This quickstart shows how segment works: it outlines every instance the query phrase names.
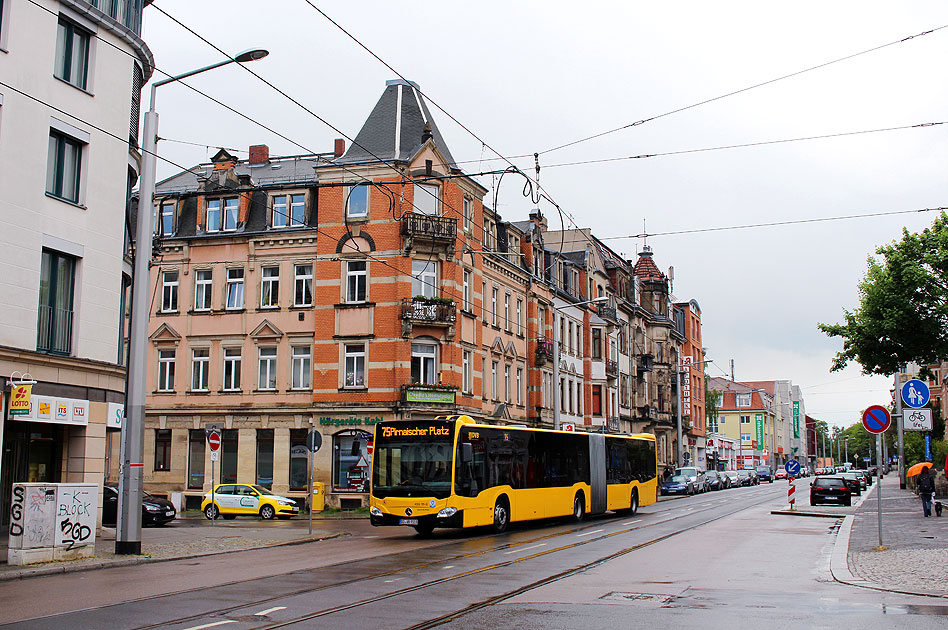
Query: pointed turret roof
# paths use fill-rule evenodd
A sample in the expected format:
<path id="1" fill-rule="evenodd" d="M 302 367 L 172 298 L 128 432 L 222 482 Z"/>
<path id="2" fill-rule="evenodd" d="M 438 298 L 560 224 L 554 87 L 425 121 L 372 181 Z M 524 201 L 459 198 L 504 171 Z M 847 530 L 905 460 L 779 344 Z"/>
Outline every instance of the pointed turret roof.
<path id="1" fill-rule="evenodd" d="M 348 150 L 337 162 L 343 163 L 402 160 L 409 160 L 414 156 L 428 138 L 432 139 L 448 164 L 453 165 L 454 160 L 430 113 L 417 84 L 400 79 L 387 81 L 385 90 Z"/>
<path id="2" fill-rule="evenodd" d="M 642 279 L 648 279 L 663 280 L 664 276 L 655 263 L 652 257 L 653 255 L 652 249 L 647 244 L 639 254 L 639 258 L 633 268 L 633 274 Z"/>

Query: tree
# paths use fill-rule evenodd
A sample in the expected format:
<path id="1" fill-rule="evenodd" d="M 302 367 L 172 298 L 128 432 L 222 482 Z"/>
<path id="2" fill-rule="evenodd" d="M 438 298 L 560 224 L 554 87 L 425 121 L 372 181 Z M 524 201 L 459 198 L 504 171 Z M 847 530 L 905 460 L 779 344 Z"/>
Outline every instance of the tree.
<path id="1" fill-rule="evenodd" d="M 948 356 L 948 231 L 948 216 L 943 211 L 930 227 L 917 234 L 904 229 L 901 241 L 880 247 L 875 252 L 883 259 L 869 258 L 866 275 L 859 284 L 859 307 L 852 311 L 844 310 L 844 323 L 819 324 L 819 329 L 829 336 L 843 338 L 843 349 L 834 358 L 831 370 L 842 370 L 851 361 L 859 362 L 864 373 L 887 375 L 895 373 L 909 361 L 928 366 Z"/>
<path id="2" fill-rule="evenodd" d="M 707 388 L 711 378 L 706 374 L 705 377 L 705 402 L 706 426 L 718 417 L 718 410 L 722 395 L 720 391 Z"/>

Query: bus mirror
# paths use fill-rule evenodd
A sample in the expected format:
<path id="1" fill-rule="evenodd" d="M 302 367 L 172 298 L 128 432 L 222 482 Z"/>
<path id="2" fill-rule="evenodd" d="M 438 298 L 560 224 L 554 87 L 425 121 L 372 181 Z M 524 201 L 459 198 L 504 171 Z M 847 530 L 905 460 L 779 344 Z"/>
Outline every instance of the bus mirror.
<path id="1" fill-rule="evenodd" d="M 356 457 L 361 454 L 361 442 L 358 440 L 354 440 L 352 444 L 351 452 L 351 456 Z"/>
<path id="2" fill-rule="evenodd" d="M 461 443 L 461 458 L 463 463 L 470 463 L 474 460 L 473 453 L 473 445 L 470 443 Z"/>

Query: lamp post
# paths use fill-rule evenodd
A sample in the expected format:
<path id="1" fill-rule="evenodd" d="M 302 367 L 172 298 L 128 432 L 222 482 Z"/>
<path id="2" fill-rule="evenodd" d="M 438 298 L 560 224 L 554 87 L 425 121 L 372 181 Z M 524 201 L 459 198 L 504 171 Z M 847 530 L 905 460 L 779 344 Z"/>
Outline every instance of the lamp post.
<path id="1" fill-rule="evenodd" d="M 156 171 L 158 116 L 155 110 L 156 91 L 158 87 L 232 63 L 245 63 L 266 57 L 269 53 L 261 48 L 241 52 L 235 57 L 152 83 L 150 109 L 144 116 L 142 146 L 142 167 L 140 184 L 133 280 L 130 331 L 130 347 L 126 386 L 125 421 L 122 426 L 119 490 L 115 552 L 119 554 L 141 554 L 141 509 L 147 355 L 150 288 L 149 271 L 153 230 L 151 209 L 153 205 Z"/>
<path id="2" fill-rule="evenodd" d="M 852 438 L 850 437 L 845 437 L 844 440 L 846 462 L 849 463 L 848 452 L 848 441 Z"/>
<path id="3" fill-rule="evenodd" d="M 565 308 L 606 301 L 608 301 L 609 297 L 603 296 L 592 299 L 568 304 L 558 307 L 552 309 L 554 314 L 553 329 L 554 363 L 553 376 L 554 404 L 553 408 L 554 422 L 554 430 L 560 430 L 560 415 L 561 411 L 560 398 L 561 394 L 559 381 L 560 365 L 560 343 L 558 331 L 559 327 L 556 316 L 556 312 Z"/>

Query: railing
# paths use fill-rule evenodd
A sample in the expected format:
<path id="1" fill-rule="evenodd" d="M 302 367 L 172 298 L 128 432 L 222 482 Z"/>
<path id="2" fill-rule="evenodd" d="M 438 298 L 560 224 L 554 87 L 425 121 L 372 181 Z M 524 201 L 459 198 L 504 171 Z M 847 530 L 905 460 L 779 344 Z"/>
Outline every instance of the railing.
<path id="1" fill-rule="evenodd" d="M 432 216 L 410 212 L 403 215 L 401 219 L 401 232 L 403 236 L 428 240 L 453 243 L 457 233 L 457 218 Z"/>
<path id="2" fill-rule="evenodd" d="M 613 321 L 618 321 L 616 308 L 613 306 L 602 304 L 598 306 L 598 314 L 601 318 L 606 319 Z"/>
<path id="3" fill-rule="evenodd" d="M 656 408 L 648 405 L 638 407 L 639 419 L 648 421 L 654 420 L 657 414 L 656 412 Z"/>
<path id="4" fill-rule="evenodd" d="M 83 0 L 85 3 L 97 8 L 101 11 L 121 24 L 125 26 L 138 35 L 142 34 L 141 33 L 142 0 Z"/>
<path id="5" fill-rule="evenodd" d="M 73 314 L 72 310 L 54 308 L 49 306 L 40 306 L 38 313 L 38 325 L 37 350 L 50 353 L 67 355 L 71 353 Z"/>
<path id="6" fill-rule="evenodd" d="M 456 320 L 456 306 L 454 302 L 437 299 L 413 298 L 402 299 L 402 309 L 401 314 L 402 318 L 417 322 L 440 324 L 453 324 Z"/>
<path id="7" fill-rule="evenodd" d="M 401 385 L 401 399 L 403 403 L 437 404 L 442 405 L 455 403 L 456 390 L 448 387 L 419 384 Z"/>
<path id="8" fill-rule="evenodd" d="M 613 379 L 618 377 L 618 362 L 615 360 L 605 360 L 605 372 L 607 377 Z"/>
<path id="9" fill-rule="evenodd" d="M 545 338 L 538 338 L 535 340 L 536 344 L 535 357 L 537 367 L 545 365 L 547 361 L 552 361 L 554 356 L 554 346 L 552 340 L 547 339 Z"/>
<path id="10" fill-rule="evenodd" d="M 637 372 L 640 374 L 653 371 L 653 358 L 651 354 L 642 354 L 638 356 L 637 367 Z"/>

